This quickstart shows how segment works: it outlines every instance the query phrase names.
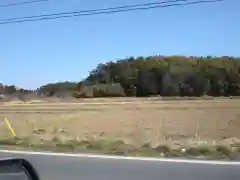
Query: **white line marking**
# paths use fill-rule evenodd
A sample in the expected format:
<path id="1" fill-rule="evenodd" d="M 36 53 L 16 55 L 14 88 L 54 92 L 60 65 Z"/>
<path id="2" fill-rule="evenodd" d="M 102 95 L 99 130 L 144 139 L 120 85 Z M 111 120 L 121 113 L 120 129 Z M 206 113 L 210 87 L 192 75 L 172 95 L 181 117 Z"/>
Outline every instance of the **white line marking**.
<path id="1" fill-rule="evenodd" d="M 131 157 L 117 156 L 101 155 L 83 154 L 79 154 L 61 153 L 41 152 L 20 151 L 2 150 L 0 150 L 0 153 L 21 154 L 19 155 L 36 155 L 49 156 L 68 157 L 87 158 L 99 159 L 103 159 L 108 160 L 108 159 L 117 160 L 125 160 L 140 161 L 159 162 L 179 163 L 202 164 L 217 165 L 240 165 L 240 162 L 218 161 L 213 161 L 197 160 L 177 159 L 159 158 Z"/>

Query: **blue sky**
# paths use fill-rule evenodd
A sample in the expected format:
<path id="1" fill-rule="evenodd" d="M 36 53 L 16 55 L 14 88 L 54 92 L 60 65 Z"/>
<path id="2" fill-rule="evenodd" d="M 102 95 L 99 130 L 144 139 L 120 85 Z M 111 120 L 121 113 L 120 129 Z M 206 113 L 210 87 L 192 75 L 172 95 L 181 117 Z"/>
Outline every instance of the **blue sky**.
<path id="1" fill-rule="evenodd" d="M 0 54 L 1 70 L 0 81 L 6 84 L 15 84 L 18 86 L 26 88 L 36 88 L 45 83 L 61 81 L 78 81 L 87 76 L 89 72 L 99 64 L 112 60 L 121 59 L 130 56 L 144 56 L 160 54 L 163 55 L 209 55 L 220 56 L 224 55 L 235 56 L 240 56 L 240 15 L 239 10 L 240 4 L 240 0 L 225 0 L 224 2 L 201 4 L 182 7 L 176 7 L 155 9 L 144 11 L 139 11 L 106 15 L 82 17 L 16 24 L 0 25 Z M 4 8 L 0 8 L 0 18 L 7 18 L 65 11 L 74 11 L 86 9 L 105 8 L 119 5 L 154 2 L 154 0 L 87 0 L 53 0 L 50 2 Z M 1 0 L 1 4 L 20 1 L 21 0 Z"/>

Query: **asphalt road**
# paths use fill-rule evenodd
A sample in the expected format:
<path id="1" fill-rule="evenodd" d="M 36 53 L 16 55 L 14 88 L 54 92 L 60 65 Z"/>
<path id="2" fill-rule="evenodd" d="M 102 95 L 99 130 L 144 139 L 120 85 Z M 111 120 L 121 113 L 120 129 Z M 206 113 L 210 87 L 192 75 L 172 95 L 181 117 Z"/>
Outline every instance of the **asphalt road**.
<path id="1" fill-rule="evenodd" d="M 23 154 L 0 152 L 0 158 L 13 157 L 18 157 L 25 158 L 31 162 L 36 168 L 42 180 L 176 180 L 215 180 L 213 179 L 222 180 L 240 180 L 240 163 L 238 164 L 198 163 L 194 162 L 167 162 L 161 161 L 118 159 L 113 158 L 113 159 L 82 156 L 78 157 L 50 155 L 36 154 Z"/>

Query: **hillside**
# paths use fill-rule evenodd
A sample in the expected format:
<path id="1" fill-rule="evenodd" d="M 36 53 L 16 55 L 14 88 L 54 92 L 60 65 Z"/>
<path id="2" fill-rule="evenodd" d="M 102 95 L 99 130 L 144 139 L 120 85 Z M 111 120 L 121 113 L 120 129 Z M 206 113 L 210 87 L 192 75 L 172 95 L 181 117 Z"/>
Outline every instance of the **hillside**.
<path id="1" fill-rule="evenodd" d="M 96 68 L 92 70 L 88 77 L 83 81 L 78 83 L 72 82 L 67 82 L 51 83 L 40 87 L 35 91 L 42 96 L 54 96 L 61 97 L 65 96 L 84 97 L 111 97 L 134 96 L 142 97 L 159 95 L 164 96 L 201 96 L 205 95 L 214 96 L 240 96 L 240 58 L 228 57 L 195 57 L 173 56 L 153 56 L 151 57 L 131 57 L 113 62 L 109 62 L 105 64 L 99 64 Z M 13 94 L 17 92 L 34 93 L 30 91 L 21 89 L 19 90 L 14 90 L 13 86 L 8 86 L 7 90 L 5 89 L 5 94 Z"/>
<path id="2" fill-rule="evenodd" d="M 240 58 L 224 57 L 193 57 L 173 56 L 169 57 L 159 56 L 153 57 L 142 57 L 134 58 L 132 57 L 114 62 L 98 65 L 97 68 L 92 71 L 86 80 L 94 84 L 106 84 L 110 85 L 118 82 L 124 89 L 125 96 L 148 96 L 152 95 L 171 96 L 201 96 L 205 94 L 212 96 L 236 96 L 240 95 Z"/>

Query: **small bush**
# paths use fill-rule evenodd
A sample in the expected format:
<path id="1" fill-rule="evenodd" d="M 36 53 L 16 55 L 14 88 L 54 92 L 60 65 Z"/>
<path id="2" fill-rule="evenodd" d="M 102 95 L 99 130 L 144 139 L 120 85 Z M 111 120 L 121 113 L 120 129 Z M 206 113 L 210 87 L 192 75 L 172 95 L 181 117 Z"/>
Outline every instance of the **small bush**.
<path id="1" fill-rule="evenodd" d="M 16 145 L 17 144 L 17 140 L 13 138 L 8 138 L 10 139 L 0 139 L 0 145 Z"/>
<path id="2" fill-rule="evenodd" d="M 55 147 L 61 151 L 70 151 L 68 150 L 73 151 L 75 150 L 75 146 L 73 144 L 63 143 L 56 143 L 56 146 Z"/>
<path id="3" fill-rule="evenodd" d="M 191 147 L 192 148 L 189 148 L 186 150 L 186 154 L 193 156 L 200 156 L 201 154 L 199 150 L 197 148 Z"/>
<path id="4" fill-rule="evenodd" d="M 216 151 L 227 157 L 230 157 L 232 153 L 230 149 L 224 146 L 217 146 L 216 149 Z"/>
<path id="5" fill-rule="evenodd" d="M 101 150 L 105 148 L 103 147 L 105 147 L 103 142 L 102 141 L 92 140 L 94 141 L 89 141 L 89 142 L 86 146 L 87 149 L 92 150 Z"/>
<path id="6" fill-rule="evenodd" d="M 149 143 L 144 143 L 142 146 L 142 148 L 151 148 L 151 144 Z"/>
<path id="7" fill-rule="evenodd" d="M 200 146 L 199 148 L 198 146 L 199 153 L 202 155 L 207 156 L 205 155 L 210 155 L 212 152 L 210 148 L 205 146 Z"/>
<path id="8" fill-rule="evenodd" d="M 170 148 L 167 146 L 161 145 L 155 148 L 155 149 L 157 152 L 166 154 L 170 152 Z"/>
<path id="9" fill-rule="evenodd" d="M 124 97 L 125 95 L 124 90 L 120 84 L 114 84 L 110 85 L 104 84 L 100 84 L 92 86 L 93 87 L 93 91 L 94 97 Z"/>
<path id="10" fill-rule="evenodd" d="M 237 150 L 240 154 L 240 143 L 239 143 L 237 144 L 236 145 Z"/>

